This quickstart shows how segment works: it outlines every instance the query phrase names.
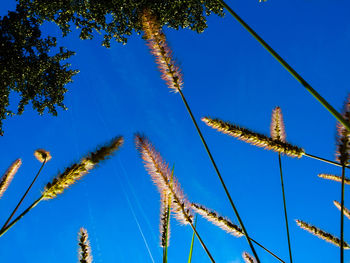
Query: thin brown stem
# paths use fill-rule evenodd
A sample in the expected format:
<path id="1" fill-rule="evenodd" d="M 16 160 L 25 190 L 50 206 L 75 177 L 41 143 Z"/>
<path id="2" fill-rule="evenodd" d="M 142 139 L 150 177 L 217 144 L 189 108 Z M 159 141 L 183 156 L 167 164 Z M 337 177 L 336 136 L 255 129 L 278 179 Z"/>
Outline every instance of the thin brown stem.
<path id="1" fill-rule="evenodd" d="M 1 229 L 1 230 L 5 228 L 8 224 L 16 212 L 26 196 L 36 180 L 44 166 L 46 162 L 46 157 L 42 164 L 39 170 L 34 178 L 32 182 L 26 191 L 17 205 L 5 223 Z"/>
<path id="2" fill-rule="evenodd" d="M 219 178 L 222 185 L 228 198 L 237 218 L 244 234 L 255 257 L 257 261 L 257 263 L 260 263 L 260 261 L 252 243 L 249 238 L 248 234 L 241 219 L 237 209 L 234 204 L 230 194 L 226 186 L 212 155 L 203 136 L 194 117 L 190 108 L 180 88 L 178 91 L 192 120 L 192 121 L 196 128 L 198 135 L 199 135 L 208 155 L 212 163 L 218 177 Z"/>

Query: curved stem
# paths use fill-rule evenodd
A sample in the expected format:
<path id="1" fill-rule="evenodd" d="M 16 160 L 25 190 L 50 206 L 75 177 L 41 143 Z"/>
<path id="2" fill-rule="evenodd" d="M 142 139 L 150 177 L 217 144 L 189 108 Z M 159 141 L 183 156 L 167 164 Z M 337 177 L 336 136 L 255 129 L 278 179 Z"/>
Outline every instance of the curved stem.
<path id="1" fill-rule="evenodd" d="M 230 194 L 225 184 L 216 164 L 209 149 L 205 140 L 192 113 L 192 112 L 180 88 L 178 91 L 180 95 L 193 122 L 204 146 L 209 157 L 213 165 L 217 175 L 218 176 L 227 196 L 233 209 L 241 227 L 244 234 L 255 257 L 257 261 L 257 263 L 260 263 L 260 261 L 252 243 L 250 240 L 247 232 L 239 215 L 238 211 L 235 206 L 233 202 Z"/>
<path id="2" fill-rule="evenodd" d="M 0 230 L 0 237 L 4 234 L 16 223 L 25 215 L 40 202 L 43 198 L 43 196 L 42 196 L 38 199 L 24 211 L 15 219 L 6 227 Z"/>
<path id="3" fill-rule="evenodd" d="M 288 240 L 288 244 L 290 260 L 291 263 L 293 262 L 292 259 L 292 255 L 291 246 L 289 230 L 288 220 L 287 213 L 286 201 L 284 187 L 283 177 L 282 166 L 281 159 L 281 155 L 280 152 L 278 156 L 279 158 L 279 167 L 280 171 L 281 185 L 283 198 L 284 210 L 285 221 L 287 236 Z"/>
<path id="4" fill-rule="evenodd" d="M 341 193 L 341 224 L 340 222 L 341 228 L 341 238 L 340 255 L 340 262 L 343 263 L 344 261 L 344 193 L 345 175 L 345 168 L 343 165 L 342 170 L 342 176 Z"/>
<path id="5" fill-rule="evenodd" d="M 41 166 L 39 170 L 34 178 L 32 182 L 26 191 L 17 205 L 5 223 L 1 229 L 1 230 L 5 228 L 8 224 L 16 212 L 26 196 L 36 180 L 44 166 L 46 162 L 46 158 L 45 157 L 44 161 Z"/>
<path id="6" fill-rule="evenodd" d="M 345 126 L 348 131 L 350 131 L 350 123 L 347 122 L 340 113 L 333 108 L 324 98 L 305 81 L 275 50 L 274 50 L 248 25 L 242 18 L 241 18 L 222 0 L 218 0 L 222 5 L 254 38 L 274 57 L 293 77 L 306 88 L 306 90 L 310 92 L 330 113 L 341 123 Z"/>

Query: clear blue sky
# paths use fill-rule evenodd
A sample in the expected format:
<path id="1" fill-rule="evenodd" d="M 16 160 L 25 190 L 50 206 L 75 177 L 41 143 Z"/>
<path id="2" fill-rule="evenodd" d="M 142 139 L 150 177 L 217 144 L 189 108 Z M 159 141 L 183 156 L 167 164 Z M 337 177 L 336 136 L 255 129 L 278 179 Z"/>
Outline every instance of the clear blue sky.
<path id="1" fill-rule="evenodd" d="M 134 34 L 125 46 L 114 42 L 109 50 L 101 46 L 99 39 L 81 41 L 75 31 L 67 37 L 59 40 L 59 44 L 77 52 L 70 60 L 72 67 L 81 70 L 69 86 L 65 101 L 69 111 L 59 111 L 59 117 L 37 115 L 28 105 L 23 115 L 6 120 L 4 124 L 5 135 L 1 139 L 1 173 L 17 158 L 22 158 L 23 164 L 8 190 L 0 201 L 0 216 L 4 222 L 41 165 L 33 156 L 34 149 L 43 148 L 51 152 L 52 157 L 23 205 L 22 210 L 39 196 L 45 184 L 66 167 L 100 144 L 117 135 L 125 136 L 125 144 L 117 154 L 54 200 L 42 202 L 0 239 L 1 262 L 44 263 L 77 262 L 77 234 L 81 226 L 89 231 L 94 260 L 98 263 L 121 262 L 153 262 L 161 262 L 161 249 L 159 245 L 159 195 L 145 170 L 134 146 L 133 133 L 141 132 L 148 136 L 170 165 L 175 164 L 175 174 L 190 200 L 201 203 L 236 222 L 234 214 L 231 208 L 178 94 L 170 93 L 158 71 L 153 58 L 141 37 Z M 184 93 L 197 119 L 207 115 L 228 120 L 268 135 L 272 108 L 278 105 L 282 108 L 288 141 L 303 148 L 309 153 L 333 160 L 335 155 L 336 122 L 296 80 L 290 76 L 229 14 L 222 18 L 213 15 L 208 18 L 208 29 L 201 34 L 186 30 L 165 30 L 169 42 L 184 74 Z M 341 110 L 350 86 L 349 72 L 350 42 L 349 2 L 345 0 L 270 0 L 264 3 L 252 0 L 227 2 L 316 89 L 337 109 Z M 277 154 L 247 144 L 216 132 L 203 124 L 199 123 L 250 235 L 288 261 L 288 251 L 284 222 Z M 307 158 L 295 159 L 283 157 L 283 164 L 294 262 L 310 262 L 327 263 L 339 261 L 339 248 L 316 238 L 296 226 L 294 219 L 303 219 L 339 237 L 339 213 L 332 203 L 340 198 L 340 184 L 318 178 L 317 173 L 340 173 L 340 169 Z M 220 263 L 240 263 L 243 250 L 250 251 L 245 239 L 230 236 L 199 218 L 198 229 L 216 261 Z M 190 227 L 181 226 L 173 219 L 171 223 L 171 238 L 169 252 L 169 263 L 187 261 L 192 232 Z M 210 262 L 197 241 L 195 242 L 193 263 Z M 6 0 L 1 3 L 0 16 L 15 8 L 15 1 Z M 276 262 L 274 258 L 257 247 L 262 262 Z M 345 240 L 350 241 L 350 222 L 345 218 Z M 47 26 L 53 35 L 60 33 L 55 26 Z M 350 262 L 350 255 L 345 251 L 346 262 Z"/>

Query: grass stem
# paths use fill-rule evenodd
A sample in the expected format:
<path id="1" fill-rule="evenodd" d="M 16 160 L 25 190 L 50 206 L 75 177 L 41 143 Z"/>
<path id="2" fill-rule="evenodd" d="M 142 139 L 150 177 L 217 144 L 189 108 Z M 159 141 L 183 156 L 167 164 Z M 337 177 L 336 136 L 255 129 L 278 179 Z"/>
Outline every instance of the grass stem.
<path id="1" fill-rule="evenodd" d="M 345 126 L 348 131 L 350 131 L 350 123 L 347 122 L 340 113 L 333 108 L 328 102 L 301 77 L 282 57 L 263 40 L 244 20 L 240 17 L 222 0 L 218 0 L 222 5 L 254 38 L 274 57 L 293 77 L 306 88 L 306 90 L 310 92 L 330 113 L 342 124 Z"/>
<path id="2" fill-rule="evenodd" d="M 286 202 L 284 186 L 283 177 L 282 164 L 281 159 L 281 155 L 280 152 L 278 156 L 279 158 L 279 166 L 280 172 L 281 184 L 283 199 L 284 208 L 284 212 L 286 228 L 287 235 L 288 241 L 289 255 L 290 259 L 290 263 L 292 263 L 292 255 L 291 246 L 290 237 L 288 221 L 287 212 Z"/>
<path id="3" fill-rule="evenodd" d="M 192 256 L 194 244 L 195 233 L 193 232 L 191 243 L 190 250 L 189 254 L 188 263 L 191 263 L 192 259 Z M 195 217 L 195 222 L 194 226 L 196 229 L 197 219 L 197 214 Z"/>
<path id="4" fill-rule="evenodd" d="M 316 159 L 317 160 L 322 161 L 326 163 L 327 163 L 340 167 L 342 167 L 343 165 L 337 162 L 331 161 L 327 159 L 323 158 L 313 155 L 306 153 L 304 153 L 304 155 L 310 158 Z M 346 168 L 350 169 L 350 166 L 344 166 L 345 168 Z"/>
<path id="5" fill-rule="evenodd" d="M 236 208 L 233 202 L 230 194 L 225 184 L 216 164 L 209 149 L 205 140 L 192 113 L 192 112 L 180 88 L 178 91 L 181 96 L 183 102 L 192 120 L 193 124 L 194 124 L 203 144 L 210 159 L 218 176 L 227 196 L 238 220 L 244 234 L 255 257 L 257 261 L 257 263 L 261 263 L 260 262 L 259 258 L 250 239 L 241 219 L 237 209 Z"/>
<path id="6" fill-rule="evenodd" d="M 344 194 L 345 176 L 345 168 L 343 165 L 342 170 L 342 176 L 341 193 L 341 225 L 340 223 L 341 228 L 341 232 L 340 239 L 341 237 L 340 255 L 340 262 L 343 263 L 344 263 Z"/>
<path id="7" fill-rule="evenodd" d="M 0 230 L 0 237 L 4 234 L 16 223 L 25 215 L 33 208 L 42 200 L 44 196 L 42 196 L 34 202 L 24 211 L 15 219 L 7 226 L 4 228 Z"/>
<path id="8" fill-rule="evenodd" d="M 32 182 L 26 191 L 17 205 L 5 223 L 1 229 L 1 230 L 5 228 L 8 224 L 16 212 L 26 196 L 36 180 L 43 168 L 46 162 L 46 158 L 45 158 L 39 170 L 34 178 Z"/>

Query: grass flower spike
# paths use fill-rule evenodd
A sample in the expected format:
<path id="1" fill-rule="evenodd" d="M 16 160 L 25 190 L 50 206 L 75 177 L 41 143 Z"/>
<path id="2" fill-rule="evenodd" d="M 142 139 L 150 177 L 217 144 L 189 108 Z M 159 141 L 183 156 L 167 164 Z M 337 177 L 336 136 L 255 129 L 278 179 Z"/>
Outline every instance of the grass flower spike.
<path id="1" fill-rule="evenodd" d="M 82 263 L 91 263 L 92 261 L 92 255 L 91 250 L 90 243 L 88 239 L 88 234 L 86 229 L 82 228 L 81 228 L 78 236 L 79 246 L 79 262 Z"/>
<path id="2" fill-rule="evenodd" d="M 160 155 L 155 149 L 151 143 L 144 136 L 136 135 L 135 139 L 136 145 L 140 153 L 145 165 L 146 169 L 152 178 L 158 189 L 161 194 L 165 193 L 169 193 L 172 198 L 172 209 L 178 221 L 184 224 L 192 223 L 191 207 L 189 202 L 186 198 L 179 184 L 175 178 L 171 179 L 171 171 L 169 168 L 168 164 L 165 163 Z"/>
<path id="3" fill-rule="evenodd" d="M 47 162 L 53 157 L 50 154 L 50 152 L 43 149 L 37 149 L 34 153 L 34 155 L 39 162 L 43 163 L 44 161 Z"/>
<path id="4" fill-rule="evenodd" d="M 182 77 L 179 66 L 177 66 L 175 61 L 172 56 L 172 52 L 167 43 L 166 38 L 159 25 L 156 18 L 146 9 L 142 15 L 142 24 L 145 35 L 147 42 L 152 54 L 156 57 L 156 62 L 158 65 L 158 67 L 162 74 L 162 79 L 165 80 L 169 88 L 176 92 L 182 89 L 183 84 Z"/>
<path id="5" fill-rule="evenodd" d="M 246 263 L 256 263 L 256 261 L 253 256 L 252 256 L 248 253 L 247 252 L 243 252 L 242 256 L 245 262 Z"/>
<path id="6" fill-rule="evenodd" d="M 161 247 L 166 248 L 164 247 L 169 247 L 170 235 L 170 219 L 171 199 L 171 194 L 164 192 L 161 196 L 161 204 L 160 223 L 161 243 Z"/>
<path id="7" fill-rule="evenodd" d="M 333 244 L 333 245 L 340 246 L 340 239 L 336 237 L 331 234 L 324 231 L 316 227 L 305 222 L 300 220 L 296 220 L 298 226 L 316 236 L 321 239 Z M 350 249 L 350 245 L 345 242 L 344 243 L 344 249 Z"/>
<path id="8" fill-rule="evenodd" d="M 245 128 L 217 119 L 212 119 L 208 117 L 205 117 L 201 120 L 209 126 L 223 133 L 237 138 L 250 144 L 287 155 L 291 157 L 298 157 L 298 158 L 302 157 L 306 153 L 303 149 L 285 142 L 277 140 L 272 139 L 264 135 L 257 133 Z"/>
<path id="9" fill-rule="evenodd" d="M 283 141 L 281 142 L 286 142 L 286 136 L 285 129 L 284 125 L 282 112 L 280 107 L 276 107 L 273 111 L 272 113 L 272 117 L 270 129 L 271 138 L 274 140 Z"/>
<path id="10" fill-rule="evenodd" d="M 63 192 L 63 191 L 82 177 L 92 169 L 101 161 L 105 160 L 107 158 L 122 145 L 123 141 L 123 137 L 116 137 L 110 142 L 106 145 L 91 153 L 86 157 L 82 159 L 79 163 L 76 163 L 69 167 L 61 174 L 57 177 L 53 179 L 53 181 L 47 184 L 44 191 L 42 195 L 44 200 L 52 199 Z"/>
<path id="11" fill-rule="evenodd" d="M 192 209 L 210 222 L 219 227 L 228 233 L 236 237 L 240 237 L 244 235 L 241 228 L 231 222 L 231 221 L 220 216 L 214 211 L 212 211 L 199 204 L 192 203 Z"/>
<path id="12" fill-rule="evenodd" d="M 350 156 L 350 131 L 345 128 L 341 123 L 338 123 L 337 126 L 338 135 L 337 138 L 337 147 L 336 158 L 341 164 L 345 166 L 348 165 Z M 350 94 L 344 106 L 344 111 L 343 115 L 344 119 L 348 122 L 350 121 Z"/>
<path id="13" fill-rule="evenodd" d="M 343 208 L 344 210 L 343 212 L 345 216 L 349 219 L 350 219 L 350 210 L 345 207 Z M 341 210 L 341 204 L 337 201 L 333 201 L 334 205 L 340 210 Z"/>
<path id="14" fill-rule="evenodd" d="M 340 176 L 335 175 L 331 174 L 318 174 L 318 177 L 325 179 L 326 179 L 338 182 L 342 182 L 342 177 Z M 345 177 L 344 183 L 350 185 L 350 179 L 346 178 Z"/>
<path id="15" fill-rule="evenodd" d="M 18 160 L 14 161 L 1 178 L 0 181 L 0 198 L 2 197 L 4 193 L 7 189 L 12 180 L 17 172 L 22 163 L 21 159 L 16 159 Z"/>

